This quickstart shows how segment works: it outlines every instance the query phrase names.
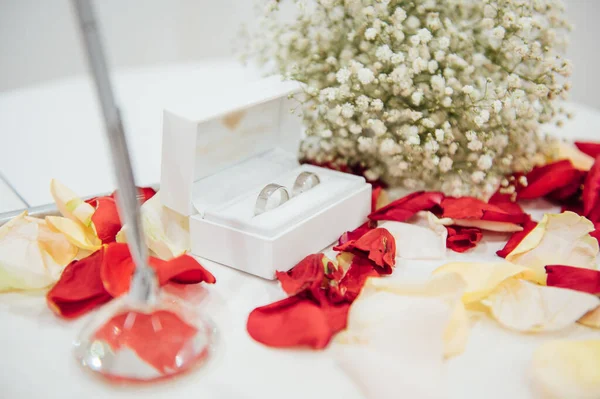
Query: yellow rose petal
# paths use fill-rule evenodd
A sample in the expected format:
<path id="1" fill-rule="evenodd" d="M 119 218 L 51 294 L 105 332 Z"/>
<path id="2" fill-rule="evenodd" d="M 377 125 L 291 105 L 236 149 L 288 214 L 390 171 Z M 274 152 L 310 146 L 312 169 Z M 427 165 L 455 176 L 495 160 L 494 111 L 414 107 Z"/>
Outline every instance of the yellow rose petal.
<path id="1" fill-rule="evenodd" d="M 590 310 L 594 309 L 600 305 L 600 299 L 594 295 L 577 291 L 562 288 L 537 285 L 523 280 L 512 279 L 503 284 L 487 298 L 481 302 L 489 308 L 492 315 L 500 324 L 507 328 L 522 332 L 556 331 L 572 325 Z"/>
<path id="2" fill-rule="evenodd" d="M 598 241 L 588 234 L 595 230 L 593 222 L 570 211 L 559 214 L 546 214 L 538 224 L 521 242 L 511 253 L 506 256 L 506 260 L 533 269 L 536 274 L 536 281 L 545 285 L 546 279 L 545 266 L 558 264 L 592 269 L 596 269 L 596 257 L 599 251 Z"/>
<path id="3" fill-rule="evenodd" d="M 100 248 L 102 244 L 91 227 L 87 228 L 81 223 L 64 217 L 52 216 L 47 216 L 46 221 L 51 228 L 65 235 L 66 238 L 74 245 L 82 249 L 94 251 Z"/>
<path id="4" fill-rule="evenodd" d="M 53 232 L 48 227 L 43 220 L 27 217 L 25 212 L 0 228 L 0 291 L 39 289 L 46 287 L 57 281 L 64 267 L 74 259 L 77 250 L 62 234 Z"/>
<path id="5" fill-rule="evenodd" d="M 592 328 L 600 329 L 600 307 L 598 307 L 592 310 L 591 310 L 583 316 L 578 320 L 579 323 Z"/>
<path id="6" fill-rule="evenodd" d="M 533 279 L 535 275 L 532 271 L 524 267 L 507 262 L 493 263 L 459 262 L 445 264 L 435 270 L 432 274 L 454 273 L 458 274 L 466 283 L 466 289 L 462 298 L 463 304 L 471 304 L 481 300 L 488 295 L 502 283 L 508 279 L 512 278 Z"/>
<path id="7" fill-rule="evenodd" d="M 63 216 L 75 221 L 81 222 L 84 226 L 89 227 L 91 224 L 91 218 L 95 211 L 94 207 L 86 203 L 71 190 L 53 178 L 50 185 L 50 191 L 59 210 Z"/>
<path id="8" fill-rule="evenodd" d="M 444 356 L 452 356 L 463 352 L 467 340 L 469 329 L 469 321 L 463 305 L 460 300 L 466 284 L 458 275 L 452 274 L 440 276 L 436 276 L 424 283 L 416 284 L 405 283 L 387 278 L 369 278 L 360 294 L 351 306 L 348 319 L 348 326 L 344 334 L 339 339 L 351 342 L 368 342 L 373 331 L 383 329 L 391 317 L 404 317 L 395 312 L 406 303 L 414 303 L 420 306 L 420 300 L 428 301 L 433 300 L 445 304 L 448 310 L 447 319 L 442 337 L 444 344 Z M 421 317 L 429 317 L 426 313 Z"/>
<path id="9" fill-rule="evenodd" d="M 547 398 L 562 399 L 595 399 L 600 398 L 600 368 L 598 364 L 600 357 L 600 340 L 565 341 L 549 341 L 542 344 L 535 350 L 532 361 L 532 374 L 535 388 Z"/>
<path id="10" fill-rule="evenodd" d="M 161 259 L 170 259 L 181 255 L 189 251 L 190 246 L 188 218 L 177 213 L 163 206 L 160 200 L 160 192 L 157 192 L 154 196 L 143 204 L 141 208 L 141 214 L 143 227 L 148 247 Z"/>
<path id="11" fill-rule="evenodd" d="M 559 160 L 565 159 L 570 160 L 574 167 L 580 170 L 586 171 L 590 170 L 594 163 L 594 158 L 584 153 L 578 149 L 575 145 L 571 143 L 567 143 L 557 140 L 555 145 L 556 147 L 556 159 Z"/>

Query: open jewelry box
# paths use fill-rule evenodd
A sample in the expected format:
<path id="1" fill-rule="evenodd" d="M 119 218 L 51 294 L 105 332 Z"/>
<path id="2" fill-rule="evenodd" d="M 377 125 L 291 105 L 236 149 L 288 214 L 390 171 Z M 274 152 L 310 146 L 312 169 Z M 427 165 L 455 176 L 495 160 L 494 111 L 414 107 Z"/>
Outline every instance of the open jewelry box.
<path id="1" fill-rule="evenodd" d="M 165 206 L 189 218 L 191 252 L 195 255 L 268 279 L 274 279 L 276 271 L 287 271 L 308 254 L 315 253 L 329 246 L 344 232 L 356 228 L 366 220 L 371 204 L 371 186 L 361 177 L 310 165 L 300 165 L 296 156 L 301 135 L 301 125 L 298 117 L 289 112 L 296 104 L 287 97 L 301 88 L 296 82 L 282 82 L 279 77 L 272 77 L 251 83 L 234 91 L 211 94 L 210 100 L 196 92 L 164 109 L 161 182 L 161 200 Z M 290 193 L 290 200 L 272 209 L 255 216 L 255 205 L 259 194 L 268 183 L 286 187 Z M 297 177 L 301 172 L 311 172 L 318 176 L 320 183 L 296 196 L 292 196 L 292 188 Z"/>

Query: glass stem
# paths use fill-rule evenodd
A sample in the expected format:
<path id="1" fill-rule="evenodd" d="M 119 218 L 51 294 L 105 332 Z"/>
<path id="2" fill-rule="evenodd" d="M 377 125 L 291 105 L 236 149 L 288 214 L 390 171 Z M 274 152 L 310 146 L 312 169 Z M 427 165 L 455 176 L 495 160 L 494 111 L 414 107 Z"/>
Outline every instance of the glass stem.
<path id="1" fill-rule="evenodd" d="M 93 9 L 89 0 L 72 0 L 78 18 L 87 56 L 88 63 L 94 78 L 97 93 L 101 106 L 117 184 L 117 200 L 120 217 L 127 227 L 126 234 L 129 247 L 135 266 L 135 272 L 131 282 L 131 286 L 129 294 L 134 300 L 149 304 L 155 301 L 157 292 L 157 280 L 153 269 L 148 266 L 148 252 L 143 237 L 143 231 L 140 212 L 140 205 L 126 139 L 119 111 L 114 98 L 111 82 Z"/>

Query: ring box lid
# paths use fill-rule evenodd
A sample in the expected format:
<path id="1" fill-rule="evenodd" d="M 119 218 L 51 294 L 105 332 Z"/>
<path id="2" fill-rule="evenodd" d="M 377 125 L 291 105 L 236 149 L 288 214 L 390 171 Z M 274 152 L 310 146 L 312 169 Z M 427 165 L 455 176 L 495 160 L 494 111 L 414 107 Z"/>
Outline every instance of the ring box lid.
<path id="1" fill-rule="evenodd" d="M 297 164 L 296 156 L 301 135 L 300 118 L 290 113 L 292 104 L 288 96 L 301 90 L 301 83 L 290 81 L 282 81 L 278 75 L 250 83 L 241 87 L 230 88 L 211 94 L 192 92 L 165 108 L 163 115 L 163 132 L 161 178 L 161 199 L 164 205 L 183 215 L 202 214 L 205 209 L 223 202 L 240 193 L 244 189 L 241 181 L 236 182 L 234 175 L 231 181 L 221 183 L 229 186 L 207 190 L 209 179 L 219 180 L 217 174 L 225 169 L 241 165 L 252 157 L 274 160 L 273 172 L 280 168 L 290 168 Z"/>

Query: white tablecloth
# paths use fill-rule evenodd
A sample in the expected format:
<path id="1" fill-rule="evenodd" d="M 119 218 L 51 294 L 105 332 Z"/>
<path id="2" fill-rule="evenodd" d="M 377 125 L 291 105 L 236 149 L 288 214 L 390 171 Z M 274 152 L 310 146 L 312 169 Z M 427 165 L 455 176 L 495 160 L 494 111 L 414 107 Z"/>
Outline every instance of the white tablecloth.
<path id="1" fill-rule="evenodd" d="M 190 286 L 185 289 L 186 296 L 198 302 L 198 308 L 211 316 L 219 329 L 220 337 L 214 356 L 206 366 L 179 379 L 148 386 L 121 387 L 109 385 L 89 375 L 79 368 L 72 355 L 71 343 L 88 316 L 69 323 L 54 316 L 46 306 L 43 294 L 0 294 L 0 397 L 4 399 L 49 398 L 95 398 L 118 399 L 141 398 L 330 398 L 358 399 L 362 397 L 351 380 L 337 367 L 327 351 L 289 350 L 271 349 L 253 341 L 244 330 L 247 316 L 252 309 L 284 297 L 276 282 L 270 282 L 208 262 L 202 262 L 218 277 L 215 286 Z M 0 129 L 3 145 L 0 170 L 31 206 L 52 202 L 47 188 L 50 178 L 55 177 L 83 196 L 113 190 L 112 177 L 98 112 L 89 81 L 83 77 L 0 94 Z M 200 93 L 253 78 L 257 75 L 224 61 L 197 65 L 179 65 L 121 72 L 115 76 L 135 161 L 136 174 L 140 185 L 159 182 L 160 164 L 161 110 L 165 102 L 176 97 L 179 90 L 193 84 Z M 560 337 L 600 337 L 600 333 L 578 326 L 554 334 L 532 335 L 517 334 L 501 329 L 492 320 L 482 319 L 472 327 L 466 352 L 447 362 L 448 398 L 530 398 L 528 367 L 532 351 L 544 340 Z M 467 254 L 448 253 L 448 259 L 437 261 L 400 261 L 392 278 L 425 278 L 436 267 L 450 260 L 497 260 L 493 252 L 503 245 L 504 237 L 488 235 L 475 250 Z M 561 131 L 579 138 L 600 139 L 600 114 L 586 107 L 573 106 L 578 115 Z M 395 381 L 380 381 L 393 387 Z M 6 199 L 2 194 L 0 204 Z"/>

